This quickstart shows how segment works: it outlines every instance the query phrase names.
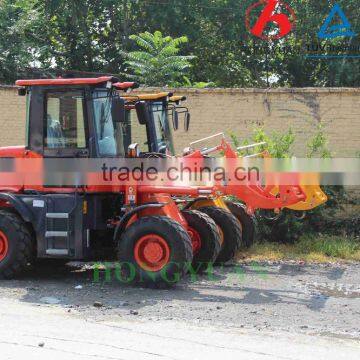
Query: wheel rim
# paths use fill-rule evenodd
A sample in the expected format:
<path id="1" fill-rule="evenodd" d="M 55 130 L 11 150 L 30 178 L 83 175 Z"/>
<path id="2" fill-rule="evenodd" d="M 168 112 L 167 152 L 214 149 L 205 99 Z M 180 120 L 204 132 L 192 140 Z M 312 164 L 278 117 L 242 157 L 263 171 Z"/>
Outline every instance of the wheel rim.
<path id="1" fill-rule="evenodd" d="M 202 245 L 201 238 L 200 234 L 194 229 L 192 228 L 188 228 L 188 232 L 190 236 L 192 243 L 193 254 L 195 255 L 196 254 L 200 251 Z"/>
<path id="2" fill-rule="evenodd" d="M 138 240 L 135 246 L 134 252 L 134 256 L 137 263 L 144 270 L 153 272 L 160 271 L 169 262 L 170 256 L 170 249 L 168 243 L 161 237 L 157 235 L 153 234 L 149 234 L 142 237 Z"/>
<path id="3" fill-rule="evenodd" d="M 6 235 L 1 231 L 0 232 L 0 261 L 2 261 L 6 256 L 8 252 L 8 239 Z"/>

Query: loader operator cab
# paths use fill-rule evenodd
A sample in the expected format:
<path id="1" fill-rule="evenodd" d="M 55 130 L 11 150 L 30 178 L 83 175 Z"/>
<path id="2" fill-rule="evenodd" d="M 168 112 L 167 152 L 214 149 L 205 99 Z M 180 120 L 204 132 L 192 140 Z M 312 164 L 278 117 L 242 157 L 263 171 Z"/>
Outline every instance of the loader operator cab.
<path id="1" fill-rule="evenodd" d="M 162 154 L 168 153 L 173 154 L 175 150 L 174 149 L 173 135 L 171 130 L 166 103 L 166 101 L 152 101 L 147 104 L 149 115 L 149 121 L 146 125 L 148 129 L 148 133 L 151 134 L 148 139 L 149 152 L 156 152 Z"/>
<path id="2" fill-rule="evenodd" d="M 119 81 L 111 76 L 89 79 L 53 79 L 31 80 L 19 80 L 16 84 L 20 87 L 19 94 L 27 96 L 27 130 L 26 149 L 45 157 L 125 157 L 130 142 L 126 124 L 124 102 L 112 84 Z M 132 83 L 128 83 L 130 88 Z"/>
<path id="3" fill-rule="evenodd" d="M 133 141 L 146 145 L 146 149 L 142 149 L 151 154 L 168 155 L 175 155 L 175 150 L 173 137 L 174 133 L 179 127 L 179 121 L 183 116 L 184 122 L 184 130 L 188 131 L 190 123 L 190 115 L 187 108 L 179 106 L 181 101 L 187 100 L 181 96 L 175 96 L 171 93 L 160 93 L 156 94 L 124 95 L 126 103 L 126 112 L 127 122 L 131 124 L 131 110 L 135 109 L 136 111 L 138 126 L 132 121 L 132 137 Z"/>

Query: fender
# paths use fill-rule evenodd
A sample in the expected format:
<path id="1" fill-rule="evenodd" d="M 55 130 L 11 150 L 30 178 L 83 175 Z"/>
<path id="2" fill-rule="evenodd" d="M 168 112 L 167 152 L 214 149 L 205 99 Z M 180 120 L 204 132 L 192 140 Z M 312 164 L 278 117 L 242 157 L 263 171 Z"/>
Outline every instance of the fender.
<path id="1" fill-rule="evenodd" d="M 13 194 L 7 193 L 0 193 L 0 200 L 3 200 L 11 204 L 13 207 L 19 214 L 22 217 L 25 222 L 29 222 L 32 223 L 33 217 L 32 213 L 31 212 L 25 204 L 17 197 Z"/>
<path id="2" fill-rule="evenodd" d="M 127 224 L 132 217 L 136 214 L 146 209 L 151 208 L 160 208 L 164 207 L 167 203 L 149 203 L 137 207 L 133 209 L 124 215 L 116 226 L 113 238 L 115 242 L 117 238 L 120 233 L 125 230 Z"/>
<path id="3" fill-rule="evenodd" d="M 199 197 L 191 200 L 185 205 L 183 209 L 185 210 L 189 210 L 190 209 L 195 205 L 196 205 L 196 203 L 200 201 L 205 200 L 207 200 L 203 198 L 205 197 Z"/>
<path id="4" fill-rule="evenodd" d="M 203 198 L 197 198 L 191 201 L 186 205 L 184 209 L 196 210 L 202 207 L 215 207 L 222 208 L 226 210 L 230 211 L 227 206 L 222 197 L 211 198 L 207 198 L 201 197 Z"/>

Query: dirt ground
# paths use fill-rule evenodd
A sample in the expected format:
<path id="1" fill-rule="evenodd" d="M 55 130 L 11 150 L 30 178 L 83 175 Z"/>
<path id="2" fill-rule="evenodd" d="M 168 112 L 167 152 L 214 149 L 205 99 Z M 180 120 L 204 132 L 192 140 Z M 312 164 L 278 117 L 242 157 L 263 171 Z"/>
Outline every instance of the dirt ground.
<path id="1" fill-rule="evenodd" d="M 211 325 L 234 329 L 246 329 L 260 331 L 279 331 L 360 340 L 360 264 L 337 264 L 307 265 L 301 263 L 291 262 L 252 264 L 241 264 L 216 269 L 212 276 L 204 275 L 192 280 L 189 276 L 170 290 L 155 290 L 132 287 L 119 282 L 114 275 L 112 283 L 94 282 L 93 268 L 89 265 L 71 267 L 47 262 L 39 265 L 34 270 L 18 280 L 0 281 L 0 300 L 14 301 L 40 307 L 55 307 L 73 316 L 98 321 L 119 321 L 136 320 L 156 322 L 161 321 L 180 321 L 188 324 L 205 326 Z"/>

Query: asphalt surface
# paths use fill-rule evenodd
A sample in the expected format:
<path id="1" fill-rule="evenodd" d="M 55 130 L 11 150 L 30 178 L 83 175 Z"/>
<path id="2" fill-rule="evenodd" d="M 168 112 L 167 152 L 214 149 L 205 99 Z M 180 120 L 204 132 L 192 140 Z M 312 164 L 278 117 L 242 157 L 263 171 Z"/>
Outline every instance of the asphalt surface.
<path id="1" fill-rule="evenodd" d="M 19 280 L 0 281 L 0 341 L 1 359 L 40 359 L 44 358 L 99 359 L 153 359 L 166 358 L 175 359 L 217 357 L 233 359 L 244 355 L 251 359 L 360 359 L 360 264 L 307 265 L 294 262 L 244 264 L 217 269 L 214 274 L 194 278 L 188 277 L 170 290 L 153 290 L 127 286 L 114 278 L 111 282 L 95 282 L 92 266 L 66 267 L 49 263 L 42 264 Z"/>

